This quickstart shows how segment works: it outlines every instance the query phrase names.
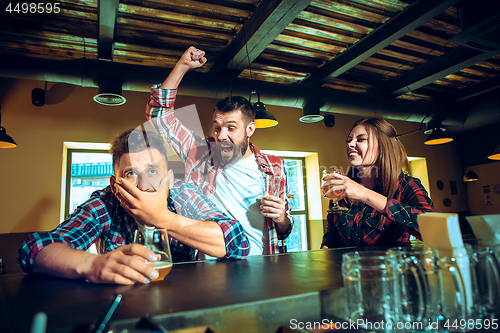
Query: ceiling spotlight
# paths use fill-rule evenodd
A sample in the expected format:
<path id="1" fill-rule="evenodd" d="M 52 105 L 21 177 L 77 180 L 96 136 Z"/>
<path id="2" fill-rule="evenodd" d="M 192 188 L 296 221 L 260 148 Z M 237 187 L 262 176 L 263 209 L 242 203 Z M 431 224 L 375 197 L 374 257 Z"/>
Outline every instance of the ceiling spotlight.
<path id="1" fill-rule="evenodd" d="M 324 119 L 324 118 L 320 113 L 320 109 L 317 105 L 313 104 L 306 104 L 306 105 L 303 109 L 303 116 L 299 118 L 299 121 L 305 123 L 313 123 L 318 122 Z"/>
<path id="2" fill-rule="evenodd" d="M 430 130 L 425 131 L 424 133 L 427 134 L 431 133 L 430 134 L 427 138 L 424 143 L 427 145 L 437 145 L 447 143 L 453 141 L 453 139 L 450 135 L 445 133 L 446 129 L 442 127 L 439 125 Z"/>
<path id="3" fill-rule="evenodd" d="M 126 103 L 126 99 L 122 95 L 122 84 L 119 80 L 109 79 L 104 79 L 99 82 L 99 93 L 93 97 L 94 101 L 100 104 L 108 106 L 118 106 L 122 105 Z"/>
<path id="4" fill-rule="evenodd" d="M 469 170 L 464 174 L 463 179 L 463 181 L 466 182 L 473 182 L 478 180 L 478 176 L 474 171 L 470 170 Z"/>
<path id="5" fill-rule="evenodd" d="M 266 110 L 265 105 L 264 103 L 260 102 L 260 96 L 259 92 L 254 89 L 253 90 L 251 94 L 257 94 L 258 98 L 258 102 L 254 103 L 254 108 L 256 112 L 255 119 L 256 128 L 269 128 L 278 125 L 278 121 L 276 119 L 273 114 Z M 249 101 L 250 103 L 251 97 L 251 96 L 250 96 Z"/>

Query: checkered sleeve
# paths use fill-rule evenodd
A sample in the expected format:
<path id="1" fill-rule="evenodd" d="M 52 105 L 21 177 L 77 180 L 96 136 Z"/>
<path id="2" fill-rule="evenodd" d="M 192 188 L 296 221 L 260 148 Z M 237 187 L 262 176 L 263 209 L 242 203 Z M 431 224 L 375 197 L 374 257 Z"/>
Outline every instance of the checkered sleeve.
<path id="1" fill-rule="evenodd" d="M 184 183 L 179 192 L 179 196 L 174 199 L 183 208 L 179 214 L 199 221 L 214 221 L 221 227 L 225 241 L 226 253 L 223 258 L 230 259 L 242 259 L 248 256 L 249 252 L 249 242 L 239 221 L 230 219 L 225 215 L 194 185 Z"/>
<path id="2" fill-rule="evenodd" d="M 400 189 L 398 198 L 388 198 L 386 208 L 384 212 L 388 219 L 388 223 L 395 223 L 402 226 L 409 231 L 415 231 L 419 233 L 419 228 L 417 222 L 417 216 L 422 213 L 435 211 L 433 204 L 421 182 L 416 178 L 405 176 L 400 179 Z"/>
<path id="3" fill-rule="evenodd" d="M 192 149 L 198 147 L 206 147 L 206 142 L 201 138 L 197 136 L 177 119 L 174 114 L 174 105 L 177 89 L 159 89 L 159 85 L 152 85 L 150 98 L 146 108 L 146 117 L 174 151 L 184 162 L 188 159 Z"/>
<path id="4" fill-rule="evenodd" d="M 18 252 L 17 258 L 20 266 L 23 270 L 28 273 L 32 272 L 34 259 L 43 247 L 53 243 L 65 243 L 75 249 L 84 250 L 88 249 L 100 234 L 102 230 L 101 222 L 109 221 L 109 216 L 102 201 L 98 198 L 92 198 L 77 208 L 70 217 L 53 230 L 49 232 L 40 232 L 30 235 Z"/>

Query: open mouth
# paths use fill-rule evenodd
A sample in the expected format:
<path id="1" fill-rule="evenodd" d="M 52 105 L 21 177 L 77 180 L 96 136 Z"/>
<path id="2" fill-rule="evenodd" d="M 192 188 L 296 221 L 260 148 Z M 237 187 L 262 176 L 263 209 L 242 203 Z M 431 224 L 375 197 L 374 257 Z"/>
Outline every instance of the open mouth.
<path id="1" fill-rule="evenodd" d="M 227 154 L 232 153 L 232 152 L 234 149 L 234 145 L 230 144 L 221 144 L 220 149 L 221 147 L 221 153 L 223 154 Z"/>
<path id="2" fill-rule="evenodd" d="M 354 151 L 350 151 L 348 154 L 349 157 L 355 157 L 360 155 L 358 153 Z"/>

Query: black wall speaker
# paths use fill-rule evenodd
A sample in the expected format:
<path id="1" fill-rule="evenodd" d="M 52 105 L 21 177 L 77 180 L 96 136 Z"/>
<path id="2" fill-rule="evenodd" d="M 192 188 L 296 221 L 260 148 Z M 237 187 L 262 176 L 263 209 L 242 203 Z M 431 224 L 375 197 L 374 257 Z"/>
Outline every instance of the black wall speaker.
<path id="1" fill-rule="evenodd" d="M 40 88 L 36 88 L 32 90 L 32 104 L 36 106 L 43 106 L 45 103 L 45 90 Z"/>
<path id="2" fill-rule="evenodd" d="M 335 124 L 335 116 L 333 114 L 329 114 L 325 116 L 324 119 L 325 126 L 329 128 L 333 127 Z"/>

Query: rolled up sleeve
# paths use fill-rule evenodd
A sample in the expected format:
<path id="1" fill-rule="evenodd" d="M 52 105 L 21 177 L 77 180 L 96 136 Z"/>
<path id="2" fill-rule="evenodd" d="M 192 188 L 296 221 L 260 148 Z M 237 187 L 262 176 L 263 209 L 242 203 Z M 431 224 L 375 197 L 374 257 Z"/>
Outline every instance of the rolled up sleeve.
<path id="1" fill-rule="evenodd" d="M 404 189 L 401 194 L 399 200 L 392 198 L 388 198 L 387 204 L 385 209 L 384 214 L 388 219 L 386 223 L 395 223 L 403 227 L 412 234 L 420 238 L 420 233 L 417 218 L 419 214 L 435 211 L 433 204 L 422 184 L 415 178 L 406 178 L 401 185 Z"/>

